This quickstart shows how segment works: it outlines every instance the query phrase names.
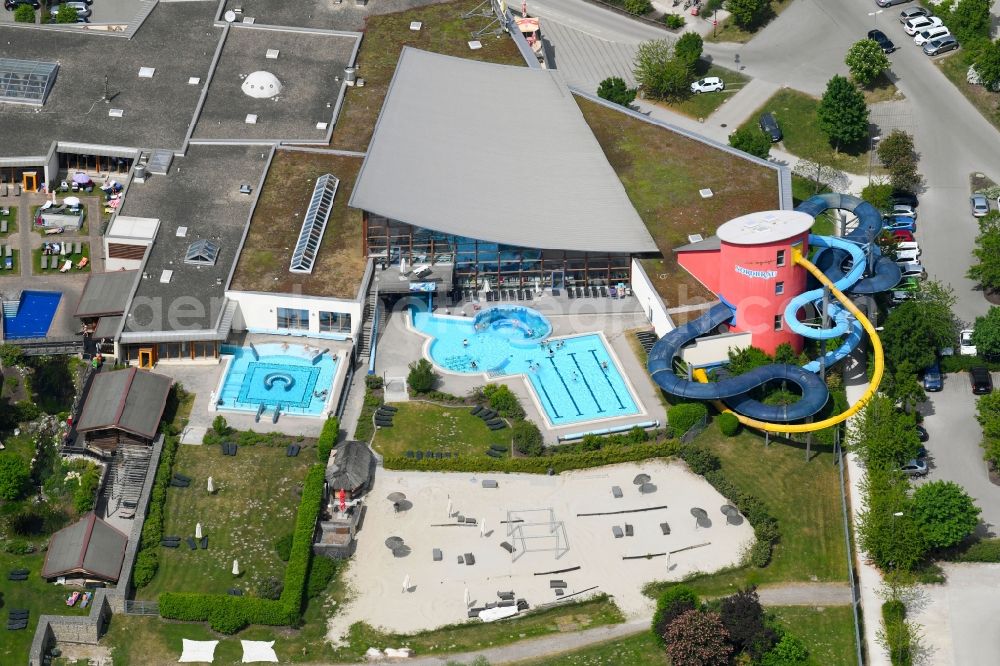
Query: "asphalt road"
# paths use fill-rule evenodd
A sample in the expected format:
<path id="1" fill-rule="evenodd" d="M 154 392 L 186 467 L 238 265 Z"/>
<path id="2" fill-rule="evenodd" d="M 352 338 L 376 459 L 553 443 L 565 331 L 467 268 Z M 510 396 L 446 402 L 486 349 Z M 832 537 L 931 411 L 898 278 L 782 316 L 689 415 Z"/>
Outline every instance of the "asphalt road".
<path id="1" fill-rule="evenodd" d="M 920 410 L 925 416 L 924 424 L 929 436 L 925 446 L 928 450 L 929 475 L 914 483 L 919 485 L 930 480 L 946 480 L 955 482 L 964 487 L 982 510 L 981 519 L 987 532 L 994 536 L 1000 527 L 1000 487 L 990 482 L 980 443 L 982 438 L 982 430 L 975 417 L 976 397 L 972 393 L 967 373 L 946 374 L 943 391 L 935 393 L 928 393 L 928 401 L 920 405 Z M 993 373 L 994 385 L 1000 387 L 1000 375 Z"/>
<path id="2" fill-rule="evenodd" d="M 969 324 L 988 309 L 988 304 L 972 282 L 964 278 L 979 227 L 969 213 L 969 174 L 980 170 L 1000 182 L 1000 133 L 964 98 L 903 31 L 897 15 L 905 5 L 886 9 L 878 16 L 867 15 L 877 9 L 872 0 L 797 0 L 748 44 L 707 44 L 705 52 L 721 65 L 735 67 L 737 55 L 742 71 L 755 78 L 820 96 L 832 74 L 847 74 L 843 59 L 848 48 L 876 24 L 900 47 L 892 56 L 892 75 L 911 108 L 912 126 L 927 189 L 922 193 L 917 237 L 923 249 L 922 260 L 930 276 L 954 287 L 957 299 L 955 314 Z M 632 44 L 648 39 L 664 37 L 667 33 L 579 0 L 531 0 L 528 11 L 608 40 Z"/>

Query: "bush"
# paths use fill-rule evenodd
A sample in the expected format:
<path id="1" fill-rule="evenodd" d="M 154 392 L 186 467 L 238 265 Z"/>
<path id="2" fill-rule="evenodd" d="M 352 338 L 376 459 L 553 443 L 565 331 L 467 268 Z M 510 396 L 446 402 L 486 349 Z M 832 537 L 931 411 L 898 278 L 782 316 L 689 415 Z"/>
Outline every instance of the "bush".
<path id="1" fill-rule="evenodd" d="M 6 500 L 11 501 L 20 499 L 28 490 L 31 472 L 29 462 L 20 456 L 8 453 L 0 457 L 0 500 Z"/>
<path id="2" fill-rule="evenodd" d="M 150 583 L 157 572 L 159 563 L 158 552 L 154 549 L 143 549 L 137 555 L 133 571 L 133 584 L 138 588 L 144 587 Z"/>
<path id="3" fill-rule="evenodd" d="M 738 129 L 729 136 L 729 145 L 736 149 L 761 158 L 766 159 L 769 155 L 772 143 L 771 138 L 767 135 L 756 126 L 749 126 Z"/>
<path id="4" fill-rule="evenodd" d="M 965 562 L 1000 563 L 1000 539 L 995 538 L 979 540 L 968 546 L 965 550 L 954 557 L 954 561 Z"/>
<path id="5" fill-rule="evenodd" d="M 220 437 L 224 437 L 232 432 L 224 416 L 218 415 L 213 420 L 212 427 L 213 432 Z"/>
<path id="6" fill-rule="evenodd" d="M 335 417 L 329 417 L 325 423 L 317 442 L 317 457 L 321 463 L 326 463 L 339 437 L 339 419 Z"/>
<path id="7" fill-rule="evenodd" d="M 274 548 L 278 556 L 283 562 L 287 562 L 290 556 L 293 539 L 293 533 L 289 533 L 274 540 Z"/>
<path id="8" fill-rule="evenodd" d="M 384 384 L 384 380 L 382 376 L 374 374 L 370 374 L 365 376 L 365 384 L 366 388 L 370 389 L 375 390 L 383 388 Z"/>
<path id="9" fill-rule="evenodd" d="M 279 599 L 283 591 L 283 584 L 281 580 L 273 576 L 259 582 L 256 589 L 257 596 L 263 599 L 275 600 Z"/>
<path id="10" fill-rule="evenodd" d="M 732 437 L 739 433 L 740 423 L 736 415 L 730 412 L 725 412 L 719 416 L 718 423 L 720 430 L 725 437 Z"/>
<path id="11" fill-rule="evenodd" d="M 665 24 L 669 29 L 676 30 L 682 28 L 685 24 L 685 17 L 680 15 L 667 13 L 663 18 Z"/>
<path id="12" fill-rule="evenodd" d="M 14 18 L 15 22 L 24 23 L 35 23 L 35 11 L 31 5 L 22 4 L 17 6 L 14 12 Z"/>
<path id="13" fill-rule="evenodd" d="M 16 555 L 25 555 L 35 552 L 35 546 L 28 541 L 20 539 L 4 539 L 0 544 L 0 548 L 6 553 Z"/>
<path id="14" fill-rule="evenodd" d="M 20 347 L 10 344 L 2 344 L 0 347 L 0 365 L 9 369 L 21 364 L 23 360 L 23 353 Z M 25 5 L 19 5 L 19 8 L 27 6 Z"/>
<path id="15" fill-rule="evenodd" d="M 906 619 L 906 611 L 904 603 L 897 599 L 892 599 L 882 604 L 882 614 L 884 629 L 884 640 L 890 655 L 890 659 L 893 666 L 910 666 L 912 662 L 910 631 Z"/>
<path id="16" fill-rule="evenodd" d="M 334 560 L 325 556 L 313 557 L 307 581 L 306 596 L 309 599 L 313 599 L 323 593 L 338 571 L 338 563 Z"/>
<path id="17" fill-rule="evenodd" d="M 774 545 L 780 538 L 779 524 L 763 502 L 755 496 L 741 491 L 738 486 L 726 477 L 720 468 L 704 473 L 705 479 L 722 495 L 735 505 L 741 513 L 754 528 L 756 541 L 746 555 L 747 563 L 759 568 L 765 567 L 769 563 Z M 693 447 L 686 447 L 685 453 Z"/>
<path id="18" fill-rule="evenodd" d="M 637 94 L 637 89 L 628 87 L 625 81 L 619 77 L 610 77 L 601 81 L 597 90 L 597 95 L 603 99 L 627 107 L 633 102 Z"/>
<path id="19" fill-rule="evenodd" d="M 94 468 L 89 468 L 78 480 L 78 485 L 73 494 L 73 505 L 76 512 L 81 514 L 90 511 L 95 505 L 98 486 L 100 482 L 100 473 L 98 469 Z"/>
<path id="20" fill-rule="evenodd" d="M 705 475 L 713 471 L 719 470 L 721 466 L 721 461 L 716 455 L 707 449 L 697 446 L 687 446 L 682 449 L 681 453 L 681 457 L 694 474 Z"/>
<path id="21" fill-rule="evenodd" d="M 703 52 L 703 38 L 696 32 L 688 32 L 679 37 L 674 47 L 676 57 L 686 62 L 693 71 Z"/>
<path id="22" fill-rule="evenodd" d="M 701 403 L 682 403 L 669 408 L 667 412 L 668 423 L 676 437 L 680 437 L 697 424 L 707 417 L 708 411 L 706 406 Z"/>
<path id="23" fill-rule="evenodd" d="M 699 607 L 700 603 L 698 596 L 688 587 L 682 584 L 668 588 L 657 600 L 656 608 L 652 620 L 652 630 L 655 637 L 660 644 L 665 646 L 666 642 L 665 635 L 668 627 L 672 621 L 687 611 L 694 610 Z"/>
<path id="24" fill-rule="evenodd" d="M 519 419 L 524 417 L 525 413 L 517 397 L 506 385 L 500 384 L 491 384 L 483 387 L 482 391 L 484 396 L 488 399 L 489 405 L 492 409 L 497 411 L 500 415 L 508 418 Z"/>
<path id="25" fill-rule="evenodd" d="M 624 9 L 630 13 L 637 15 L 643 15 L 652 11 L 653 7 L 650 0 L 624 0 Z"/>
<path id="26" fill-rule="evenodd" d="M 407 382 L 411 389 L 416 393 L 425 393 L 431 391 L 437 379 L 437 375 L 433 370 L 432 364 L 426 359 L 421 358 L 409 366 L 410 370 L 408 375 Z"/>
<path id="27" fill-rule="evenodd" d="M 522 454 L 528 456 L 541 456 L 544 451 L 543 436 L 536 424 L 530 421 L 523 420 L 515 422 L 512 427 L 512 439 L 515 449 Z"/>

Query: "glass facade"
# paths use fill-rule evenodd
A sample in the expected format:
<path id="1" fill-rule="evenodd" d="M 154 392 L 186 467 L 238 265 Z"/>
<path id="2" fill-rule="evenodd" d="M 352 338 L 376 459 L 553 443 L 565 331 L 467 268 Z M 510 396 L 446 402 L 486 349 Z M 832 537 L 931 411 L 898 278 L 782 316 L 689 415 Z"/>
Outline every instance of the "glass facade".
<path id="1" fill-rule="evenodd" d="M 279 307 L 277 310 L 277 329 L 288 329 L 307 330 L 309 326 L 309 310 L 305 309 L 283 308 Z"/>
<path id="2" fill-rule="evenodd" d="M 567 286 L 596 286 L 629 282 L 631 275 L 631 255 L 594 252 L 578 252 L 555 250 L 542 250 L 505 245 L 437 232 L 366 213 L 364 227 L 366 248 L 369 256 L 395 265 L 404 260 L 411 266 L 422 264 L 435 265 L 454 264 L 454 286 L 461 288 L 479 288 L 487 281 L 494 287 L 517 287 L 534 286 L 537 282 L 546 287 L 553 287 L 553 274 Z"/>
<path id="3" fill-rule="evenodd" d="M 350 333 L 351 329 L 351 317 L 350 313 L 346 313 L 319 311 L 318 315 L 319 321 L 319 332 L 329 332 Z"/>

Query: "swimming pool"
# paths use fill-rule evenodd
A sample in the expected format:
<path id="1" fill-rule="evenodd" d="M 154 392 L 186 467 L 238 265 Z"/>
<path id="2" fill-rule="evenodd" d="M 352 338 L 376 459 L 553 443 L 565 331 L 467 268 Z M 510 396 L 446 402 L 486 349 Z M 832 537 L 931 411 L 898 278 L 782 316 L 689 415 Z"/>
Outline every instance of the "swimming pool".
<path id="1" fill-rule="evenodd" d="M 280 405 L 281 412 L 304 415 L 320 415 L 328 401 L 337 361 L 327 350 L 317 357 L 321 350 L 300 345 L 284 344 L 259 344 L 254 348 L 223 345 L 221 354 L 231 356 L 218 394 L 217 405 L 220 410 L 245 411 L 257 412 L 262 404 L 268 410 Z"/>
<path id="2" fill-rule="evenodd" d="M 58 292 L 36 291 L 23 291 L 20 297 L 19 305 L 5 302 L 3 309 L 4 336 L 8 339 L 19 339 L 42 338 L 46 337 L 52 320 L 58 307 L 62 294 Z"/>
<path id="3" fill-rule="evenodd" d="M 490 378 L 520 374 L 527 379 L 551 424 L 555 426 L 634 415 L 641 411 L 602 336 L 596 333 L 549 339 L 552 327 L 541 314 L 529 308 L 514 306 L 486 309 L 473 318 L 433 315 L 426 312 L 410 311 L 414 328 L 433 339 L 429 347 L 429 355 L 435 364 L 448 371 L 467 374 L 485 374 Z"/>

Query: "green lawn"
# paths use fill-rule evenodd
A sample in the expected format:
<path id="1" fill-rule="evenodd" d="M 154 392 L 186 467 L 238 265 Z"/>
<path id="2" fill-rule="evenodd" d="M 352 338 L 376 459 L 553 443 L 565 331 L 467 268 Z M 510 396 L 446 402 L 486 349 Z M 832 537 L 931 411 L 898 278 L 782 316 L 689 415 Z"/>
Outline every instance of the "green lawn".
<path id="1" fill-rule="evenodd" d="M 696 441 L 720 457 L 724 473 L 743 490 L 760 498 L 776 518 L 780 526 L 781 538 L 775 548 L 771 563 L 766 568 L 746 568 L 700 577 L 690 582 L 691 587 L 705 596 L 723 596 L 749 584 L 763 585 L 792 581 L 847 581 L 847 566 L 837 468 L 832 463 L 832 454 L 815 443 L 812 448 L 813 459 L 806 464 L 804 445 L 792 445 L 773 440 L 766 448 L 762 438 L 744 431 L 734 438 L 726 438 L 721 435 L 716 424 L 712 424 Z M 655 583 L 650 589 L 654 594 L 666 585 Z"/>
<path id="2" fill-rule="evenodd" d="M 867 173 L 869 162 L 868 141 L 863 141 L 861 146 L 843 148 L 838 152 L 833 149 L 825 135 L 820 129 L 816 113 L 819 104 L 819 100 L 804 93 L 790 89 L 780 90 L 751 115 L 743 126 L 755 126 L 758 116 L 765 111 L 772 112 L 780 124 L 784 138 L 782 144 L 786 150 L 796 156 L 850 173 L 857 174 Z"/>
<path id="3" fill-rule="evenodd" d="M 733 70 L 699 61 L 696 73 L 698 79 L 709 76 L 719 76 L 725 83 L 725 89 L 721 92 L 697 94 L 692 94 L 680 102 L 669 102 L 661 101 L 655 102 L 672 110 L 677 111 L 695 119 L 703 119 L 708 117 L 721 105 L 740 90 L 751 79 Z"/>
<path id="4" fill-rule="evenodd" d="M 359 73 L 365 80 L 364 87 L 350 87 L 345 94 L 344 103 L 331 138 L 331 146 L 340 149 L 364 151 L 370 140 L 401 50 L 406 45 L 424 50 L 473 60 L 525 66 L 525 62 L 514 43 L 508 36 L 481 38 L 482 48 L 474 51 L 468 48 L 470 33 L 489 22 L 477 13 L 475 17 L 463 19 L 463 15 L 479 7 L 479 0 L 459 0 L 455 2 L 430 5 L 407 11 L 390 14 L 370 16 L 366 21 L 364 36 L 357 58 Z M 414 31 L 409 28 L 411 21 L 422 21 L 422 30 Z"/>
<path id="5" fill-rule="evenodd" d="M 819 608 L 804 606 L 790 606 L 786 607 L 767 607 L 767 611 L 773 614 L 788 631 L 803 641 L 810 654 L 810 663 L 819 666 L 856 666 L 856 656 L 853 612 L 850 606 L 840 606 Z"/>
<path id="6" fill-rule="evenodd" d="M 636 635 L 595 645 L 575 651 L 543 659 L 518 662 L 518 666 L 667 666 L 668 661 L 664 650 L 655 639 L 651 631 L 644 631 Z"/>
<path id="7" fill-rule="evenodd" d="M 746 31 L 736 26 L 732 20 L 727 18 L 719 23 L 714 32 L 706 35 L 704 40 L 712 42 L 731 42 L 746 43 L 755 36 L 760 29 L 764 27 L 763 25 L 752 31 Z M 783 11 L 790 5 L 792 0 L 772 0 L 770 4 L 772 13 L 775 15 L 779 14 Z"/>
<path id="8" fill-rule="evenodd" d="M 489 431 L 483 420 L 471 414 L 469 407 L 445 407 L 427 403 L 411 402 L 395 404 L 398 409 L 391 428 L 381 428 L 377 430 L 372 447 L 385 456 L 404 455 L 406 450 L 435 451 L 450 451 L 461 456 L 485 456 L 491 445 L 510 446 L 510 430 Z"/>
<path id="9" fill-rule="evenodd" d="M 904 97 L 885 73 L 881 73 L 870 85 L 861 88 L 867 104 L 871 105 L 880 102 L 903 99 Z"/>
<path id="10" fill-rule="evenodd" d="M 0 238 L 3 238 L 7 236 L 16 234 L 18 228 L 17 221 L 17 206 L 8 206 L 6 207 L 10 212 L 10 214 L 1 218 L 0 219 L 7 221 L 8 227 L 8 231 L 5 233 L 0 233 Z"/>
<path id="11" fill-rule="evenodd" d="M 962 55 L 962 50 L 943 57 L 935 59 L 935 63 L 952 83 L 977 109 L 988 122 L 1000 129 L 1000 93 L 992 92 L 982 86 L 969 84 L 966 79 L 968 66 Z"/>
<path id="12" fill-rule="evenodd" d="M 283 579 L 285 565 L 278 557 L 272 545 L 275 539 L 291 532 L 299 502 L 297 491 L 308 466 L 316 459 L 311 448 L 303 450 L 297 458 L 285 457 L 285 443 L 276 446 L 258 445 L 240 447 L 237 457 L 224 457 L 217 446 L 179 445 L 173 471 L 193 478 L 189 488 L 169 488 L 165 512 L 164 535 L 194 536 L 196 523 L 201 522 L 204 534 L 209 537 L 209 549 L 193 551 L 184 543 L 177 549 L 161 548 L 159 569 L 151 584 L 137 592 L 137 599 L 154 599 L 163 591 L 183 591 L 225 594 L 230 587 L 242 587 L 248 594 L 254 592 L 258 583 L 270 577 Z M 232 559 L 238 559 L 243 574 L 235 580 L 231 573 Z M 212 475 L 217 493 L 209 495 L 206 490 L 207 478 Z"/>
<path id="13" fill-rule="evenodd" d="M 7 276 L 20 276 L 20 250 L 11 248 L 11 268 L 7 269 L 5 266 L 6 257 L 0 258 L 0 277 Z"/>
<path id="14" fill-rule="evenodd" d="M 90 250 L 89 243 L 81 242 L 81 253 L 77 254 L 57 255 L 48 255 L 49 267 L 43 271 L 41 267 L 42 252 L 41 248 L 36 248 L 32 250 L 32 273 L 36 275 L 45 274 L 58 274 L 60 269 L 67 259 L 73 262 L 72 268 L 67 272 L 80 272 L 87 273 L 91 271 L 91 267 L 89 262 Z M 88 264 L 81 269 L 77 267 L 82 258 L 88 258 Z M 54 269 L 52 263 L 55 258 L 57 268 Z"/>

